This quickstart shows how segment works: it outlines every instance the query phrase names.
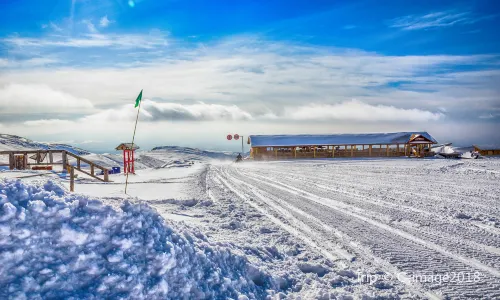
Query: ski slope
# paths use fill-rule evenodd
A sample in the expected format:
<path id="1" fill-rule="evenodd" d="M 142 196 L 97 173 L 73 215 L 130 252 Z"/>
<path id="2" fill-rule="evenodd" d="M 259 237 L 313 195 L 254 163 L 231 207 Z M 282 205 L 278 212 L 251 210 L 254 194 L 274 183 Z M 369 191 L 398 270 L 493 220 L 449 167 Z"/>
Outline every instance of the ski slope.
<path id="1" fill-rule="evenodd" d="M 284 230 L 292 234 L 329 259 L 348 262 L 351 269 L 358 270 L 358 279 L 367 280 L 375 277 L 369 275 L 377 272 L 393 279 L 391 284 L 403 284 L 411 294 L 427 298 L 462 298 L 467 297 L 492 299 L 500 297 L 500 184 L 500 160 L 494 159 L 472 161 L 399 159 L 380 160 L 340 160 L 249 163 L 213 166 L 207 174 L 209 185 L 215 191 L 221 184 L 232 193 L 235 201 L 247 202 Z"/>
<path id="2" fill-rule="evenodd" d="M 87 197 L 101 201 L 119 212 L 126 201 L 150 207 L 173 226 L 181 225 L 188 233 L 201 232 L 209 242 L 226 249 L 248 260 L 252 267 L 242 272 L 254 281 L 259 290 L 263 284 L 260 278 L 272 276 L 267 282 L 274 287 L 267 294 L 277 299 L 379 298 L 383 299 L 500 298 L 500 159 L 457 160 L 396 158 L 386 159 L 338 159 L 232 163 L 233 154 L 178 147 L 159 147 L 154 150 L 137 152 L 136 174 L 129 176 L 128 193 L 124 193 L 125 174 L 110 174 L 110 182 L 104 183 L 80 176 L 76 180 L 75 193 L 66 197 Z M 0 170 L 0 178 L 20 179 L 23 184 L 45 186 L 50 179 L 62 189 L 69 189 L 69 179 L 59 174 L 28 170 L 20 171 Z M 121 154 L 90 154 L 86 158 L 106 166 L 122 166 Z M 32 230 L 33 238 L 38 240 L 37 230 Z M 235 288 L 233 296 L 241 291 Z"/>

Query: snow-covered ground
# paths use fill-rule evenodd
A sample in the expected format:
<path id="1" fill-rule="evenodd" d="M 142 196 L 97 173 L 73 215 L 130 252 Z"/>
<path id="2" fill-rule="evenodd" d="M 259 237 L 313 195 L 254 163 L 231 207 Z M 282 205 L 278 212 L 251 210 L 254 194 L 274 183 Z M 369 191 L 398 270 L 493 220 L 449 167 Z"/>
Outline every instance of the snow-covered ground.
<path id="1" fill-rule="evenodd" d="M 161 296 L 166 291 L 158 284 L 163 280 L 170 291 L 186 291 L 191 288 L 220 294 L 182 294 L 184 298 L 237 297 L 308 299 L 352 298 L 499 298 L 500 291 L 500 159 L 464 160 L 412 159 L 345 159 L 231 163 L 199 151 L 184 150 L 178 147 L 165 147 L 139 153 L 137 174 L 129 176 L 128 196 L 124 194 L 125 175 L 110 174 L 111 183 L 100 183 L 79 175 L 74 194 L 67 193 L 68 179 L 51 173 L 33 177 L 37 172 L 0 171 L 0 178 L 24 177 L 21 182 L 3 181 L 0 194 L 14 189 L 24 196 L 25 202 L 2 198 L 3 210 L 0 215 L 4 243 L 0 244 L 0 257 L 16 260 L 18 264 L 3 263 L 1 287 L 9 280 L 13 296 L 31 286 L 33 294 L 42 293 L 45 282 L 62 284 L 60 295 L 82 297 L 89 295 L 108 296 L 118 283 L 102 275 L 92 275 L 102 286 L 103 295 L 95 286 L 83 285 L 81 294 L 64 294 L 64 282 L 82 277 L 85 283 L 94 269 L 107 270 L 124 280 L 126 269 L 139 270 L 140 274 L 133 275 L 122 296 Z M 176 245 L 174 236 L 188 236 L 181 246 L 187 249 L 185 253 L 213 251 L 214 255 L 199 261 L 176 252 L 181 267 L 169 269 L 168 275 L 158 275 L 136 259 L 128 256 L 119 242 L 113 251 L 124 252 L 117 259 L 121 269 L 115 268 L 109 253 L 96 250 L 106 244 L 91 244 L 104 233 L 92 229 L 102 223 L 102 228 L 123 228 L 122 224 L 138 219 L 158 218 L 156 214 L 167 220 L 141 224 L 148 228 L 137 229 L 137 233 L 160 232 L 165 239 Z M 191 281 L 178 278 L 187 267 L 207 275 L 220 264 L 226 287 L 209 283 L 201 289 Z M 157 259 L 169 251 L 159 246 L 147 247 L 138 253 L 151 253 L 147 264 L 159 268 L 168 263 Z M 121 159 L 117 154 L 89 154 L 88 159 L 105 162 L 111 166 L 120 165 Z M 74 240 L 67 262 L 67 273 L 62 274 L 49 261 L 60 261 L 65 247 Z M 115 232 L 109 239 L 134 239 L 134 233 Z M 232 271 L 220 258 L 219 254 L 238 262 Z M 39 267 L 19 273 L 27 263 L 36 264 L 39 259 Z M 58 217 L 59 211 L 67 208 L 69 217 Z M 82 263 L 81 259 L 93 259 L 97 265 Z M 107 208 L 93 199 L 113 207 Z M 51 242 L 54 250 L 46 250 Z"/>
<path id="2" fill-rule="evenodd" d="M 426 297 L 475 298 L 500 298 L 500 184 L 500 159 L 469 160 L 399 159 L 366 160 L 291 161 L 279 162 L 253 163 L 211 167 L 208 176 L 213 195 L 225 189 L 233 199 L 247 203 L 287 232 L 293 235 L 337 265 L 341 262 L 367 281 L 383 277 L 391 279 L 379 286 L 380 290 L 393 290 L 397 288 Z"/>

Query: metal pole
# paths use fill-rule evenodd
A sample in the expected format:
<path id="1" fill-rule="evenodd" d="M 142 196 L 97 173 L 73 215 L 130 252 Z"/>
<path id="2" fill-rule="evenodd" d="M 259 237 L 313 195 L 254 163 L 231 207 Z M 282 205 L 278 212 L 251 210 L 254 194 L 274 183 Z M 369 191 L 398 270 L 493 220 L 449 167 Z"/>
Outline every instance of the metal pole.
<path id="1" fill-rule="evenodd" d="M 139 105 L 137 113 L 135 125 L 134 130 L 132 142 L 131 148 L 132 150 L 133 151 L 135 136 L 137 125 L 139 114 L 142 102 L 142 98 L 139 102 Z M 128 181 L 129 173 L 128 171 L 126 177 L 125 194 L 127 193 Z"/>
<path id="2" fill-rule="evenodd" d="M 244 152 L 244 141 L 243 143 L 244 138 L 245 137 L 241 136 L 242 140 L 242 156 Z"/>

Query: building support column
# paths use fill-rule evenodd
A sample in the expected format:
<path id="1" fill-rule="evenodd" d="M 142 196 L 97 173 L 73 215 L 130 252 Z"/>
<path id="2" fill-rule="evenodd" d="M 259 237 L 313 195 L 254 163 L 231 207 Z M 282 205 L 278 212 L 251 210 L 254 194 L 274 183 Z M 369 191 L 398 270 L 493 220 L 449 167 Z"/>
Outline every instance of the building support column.
<path id="1" fill-rule="evenodd" d="M 335 156 L 335 145 L 333 145 L 332 148 L 332 158 L 336 157 Z"/>
<path id="2" fill-rule="evenodd" d="M 386 147 L 386 156 L 390 156 L 389 149 L 389 145 L 386 145 L 387 149 Z"/>
<path id="3" fill-rule="evenodd" d="M 369 145 L 369 155 L 371 158 L 372 154 L 372 145 Z"/>
<path id="4" fill-rule="evenodd" d="M 355 156 L 354 155 L 354 145 L 351 145 L 351 157 Z"/>
<path id="5" fill-rule="evenodd" d="M 316 146 L 313 146 L 313 157 L 316 158 Z"/>

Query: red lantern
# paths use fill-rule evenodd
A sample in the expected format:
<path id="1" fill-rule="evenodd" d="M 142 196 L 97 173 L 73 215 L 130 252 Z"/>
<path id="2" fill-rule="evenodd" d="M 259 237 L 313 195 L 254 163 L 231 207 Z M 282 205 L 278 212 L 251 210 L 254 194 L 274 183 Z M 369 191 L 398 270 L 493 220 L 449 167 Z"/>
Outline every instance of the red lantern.
<path id="1" fill-rule="evenodd" d="M 235 134 L 234 137 L 235 140 L 238 140 L 240 136 L 237 134 Z"/>
<path id="2" fill-rule="evenodd" d="M 232 140 L 232 135 L 228 134 L 230 135 L 227 135 L 227 140 Z"/>

